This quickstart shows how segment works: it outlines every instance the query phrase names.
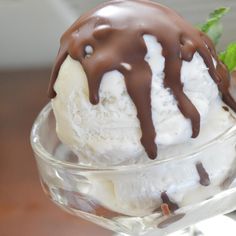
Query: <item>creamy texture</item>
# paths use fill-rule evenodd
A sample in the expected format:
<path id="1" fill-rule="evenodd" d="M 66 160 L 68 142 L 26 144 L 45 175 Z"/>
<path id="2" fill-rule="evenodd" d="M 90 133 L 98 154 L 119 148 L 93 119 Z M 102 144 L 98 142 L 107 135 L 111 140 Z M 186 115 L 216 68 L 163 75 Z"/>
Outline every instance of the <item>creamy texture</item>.
<path id="1" fill-rule="evenodd" d="M 139 121 L 136 116 L 137 112 L 135 106 L 129 96 L 125 85 L 124 76 L 117 71 L 106 73 L 103 77 L 99 93 L 101 102 L 97 105 L 92 105 L 89 100 L 89 93 L 86 75 L 80 63 L 74 60 L 68 56 L 61 69 L 56 83 L 55 88 L 57 95 L 52 101 L 53 107 L 57 122 L 57 131 L 60 138 L 67 145 L 80 157 L 80 161 L 87 164 L 108 166 L 134 163 L 148 161 L 147 156 L 139 140 L 141 135 L 141 131 Z M 150 66 L 152 73 L 151 102 L 152 108 L 152 118 L 157 136 L 155 140 L 156 144 L 159 145 L 159 159 L 164 159 L 172 154 L 172 150 L 179 149 L 173 145 L 182 144 L 184 150 L 191 150 L 193 144 L 200 145 L 216 136 L 221 130 L 212 133 L 209 124 L 217 122 L 219 118 L 217 112 L 222 112 L 227 115 L 228 113 L 222 109 L 219 95 L 217 87 L 209 75 L 207 68 L 199 54 L 195 54 L 191 62 L 184 62 L 181 71 L 181 80 L 184 86 L 184 90 L 201 115 L 202 135 L 196 139 L 191 139 L 191 122 L 182 115 L 178 108 L 176 100 L 170 90 L 164 87 L 164 74 L 163 74 L 165 58 L 161 54 L 162 49 L 156 38 L 150 35 L 144 35 L 147 48 L 147 52 L 145 59 Z"/>
<path id="2" fill-rule="evenodd" d="M 229 176 L 232 180 L 232 166 L 235 162 L 235 138 L 214 140 L 227 134 L 227 130 L 236 125 L 231 113 L 235 107 L 235 103 L 228 91 L 228 72 L 223 64 L 218 61 L 212 42 L 204 35 L 187 23 L 173 11 L 163 6 L 147 1 L 113 1 L 104 4 L 79 19 L 62 37 L 60 50 L 53 71 L 50 89 L 58 136 L 79 158 L 79 163 L 100 167 L 137 164 L 126 172 L 107 171 L 100 173 L 93 172 L 87 176 L 90 186 L 86 193 L 103 206 L 115 212 L 131 216 L 144 216 L 160 210 L 161 203 L 166 203 L 172 212 L 184 206 L 207 199 L 230 185 Z M 139 164 L 148 163 L 157 156 L 158 145 L 158 159 L 167 161 L 160 164 L 139 168 Z M 77 186 L 72 186 L 76 191 Z M 183 154 L 187 157 L 182 159 Z M 192 157 L 187 156 L 194 153 Z"/>
<path id="3" fill-rule="evenodd" d="M 109 71 L 116 70 L 123 74 L 128 93 L 136 107 L 137 111 L 137 116 L 140 122 L 141 132 L 140 140 L 149 158 L 154 159 L 157 155 L 156 134 L 154 125 L 152 120 L 151 101 L 151 94 L 152 74 L 149 66 L 144 59 L 147 51 L 143 35 L 150 34 L 156 37 L 162 46 L 162 53 L 165 58 L 164 75 L 165 73 L 164 87 L 169 89 L 175 98 L 179 109 L 185 118 L 191 120 L 192 134 L 193 139 L 198 136 L 200 128 L 200 116 L 199 112 L 184 91 L 181 81 L 181 69 L 183 61 L 191 61 L 196 52 L 200 54 L 209 69 L 209 73 L 221 92 L 223 99 L 232 109 L 236 110 L 236 105 L 228 90 L 229 85 L 228 78 L 229 74 L 226 68 L 218 59 L 212 42 L 207 36 L 189 24 L 176 13 L 172 10 L 159 4 L 149 1 L 140 0 L 136 1 L 122 1 L 118 0 L 105 3 L 84 15 L 67 30 L 61 39 L 61 46 L 53 71 L 49 90 L 51 98 L 56 95 L 53 87 L 59 71 L 62 64 L 68 55 L 81 63 L 87 76 L 90 102 L 95 105 L 99 103 L 99 90 L 104 73 Z M 214 64 L 215 59 L 216 67 Z"/>
<path id="4" fill-rule="evenodd" d="M 236 137 L 229 140 L 224 140 L 224 142 L 218 142 L 205 150 L 195 155 L 194 158 L 178 160 L 178 156 L 175 156 L 176 159 L 166 163 L 148 168 L 138 168 L 128 173 L 124 172 L 119 174 L 106 173 L 102 175 L 91 175 L 89 178 L 93 184 L 93 187 L 89 193 L 92 196 L 96 196 L 96 200 L 109 209 L 119 212 L 126 215 L 137 216 L 141 216 L 148 215 L 159 210 L 160 206 L 163 202 L 162 193 L 166 192 L 171 202 L 181 208 L 207 199 L 222 191 L 221 185 L 227 178 L 235 162 L 235 147 Z M 210 181 L 206 184 L 202 182 L 196 167 L 197 162 L 202 162 L 203 166 L 209 177 Z M 217 128 L 217 123 L 216 126 L 211 128 Z M 176 150 L 176 154 L 179 152 Z M 178 150 L 181 152 L 184 150 Z"/>
<path id="5" fill-rule="evenodd" d="M 196 55 L 190 64 L 185 64 L 193 70 L 182 68 L 182 81 L 185 75 L 190 75 L 184 79 L 189 94 L 196 94 L 197 86 L 190 85 L 194 80 L 194 76 L 202 75 L 199 91 L 203 91 L 207 89 L 210 93 L 200 93 L 196 96 L 203 99 L 198 103 L 202 110 L 202 122 L 201 133 L 197 139 L 191 139 L 191 123 L 183 117 L 180 111 L 172 106 L 166 110 L 159 110 L 163 121 L 158 122 L 159 126 L 158 134 L 168 138 L 157 137 L 156 141 L 164 141 L 160 145 L 159 160 L 175 157 L 172 161 L 165 164 L 148 168 L 134 169 L 130 172 L 121 174 L 111 173 L 96 174 L 88 176 L 89 182 L 93 185 L 87 194 L 104 206 L 113 211 L 132 216 L 142 216 L 150 214 L 159 208 L 162 201 L 161 195 L 165 191 L 173 203 L 181 207 L 204 200 L 221 191 L 221 185 L 227 178 L 235 160 L 235 139 L 216 143 L 210 148 L 191 159 L 177 161 L 180 156 L 199 151 L 201 147 L 224 133 L 236 123 L 229 112 L 224 109 L 225 104 L 220 99 L 217 88 L 210 78 L 207 70 L 201 58 Z M 88 98 L 88 88 L 86 76 L 81 65 L 76 61 L 68 57 L 62 66 L 55 87 L 57 95 L 52 101 L 54 112 L 57 122 L 57 132 L 61 140 L 71 148 L 80 157 L 80 162 L 96 166 L 105 166 L 148 162 L 148 158 L 139 141 L 140 129 L 134 105 L 126 92 L 123 76 L 116 71 L 104 75 L 100 90 L 100 103 L 95 106 L 91 105 Z M 210 179 L 210 183 L 207 187 L 202 184 L 196 165 L 201 162 Z M 176 125 L 173 119 L 182 119 L 184 128 L 175 134 Z M 163 75 L 153 79 L 152 91 L 156 89 L 154 80 L 162 81 Z M 171 96 L 166 95 L 167 104 L 172 104 Z M 153 37 L 148 35 L 147 44 L 151 44 Z M 147 48 L 159 47 L 158 42 Z M 173 118 L 169 120 L 169 110 L 171 110 Z M 163 127 L 168 127 L 166 135 L 161 132 L 167 130 Z M 206 94 L 209 100 L 202 97 Z M 94 123 L 94 115 L 98 123 Z M 159 59 L 164 60 L 159 53 Z"/>

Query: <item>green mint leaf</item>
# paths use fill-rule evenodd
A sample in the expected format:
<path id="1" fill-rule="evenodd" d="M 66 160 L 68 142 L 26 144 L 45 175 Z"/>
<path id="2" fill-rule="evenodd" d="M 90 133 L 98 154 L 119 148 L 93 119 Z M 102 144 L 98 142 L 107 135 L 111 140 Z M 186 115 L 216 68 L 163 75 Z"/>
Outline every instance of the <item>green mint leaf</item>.
<path id="1" fill-rule="evenodd" d="M 226 51 L 223 52 L 219 54 L 219 57 L 222 62 L 227 66 L 229 71 L 231 72 L 235 70 L 236 68 L 236 42 L 230 44 L 229 45 L 226 50 Z"/>
<path id="2" fill-rule="evenodd" d="M 215 10 L 211 13 L 210 13 L 209 17 L 205 23 L 200 26 L 200 28 L 203 32 L 207 33 L 210 29 L 213 26 L 218 23 L 219 23 L 219 22 L 224 15 L 229 12 L 230 8 L 227 8 L 223 7 Z"/>
<path id="3" fill-rule="evenodd" d="M 223 16 L 227 13 L 229 12 L 230 8 L 227 8 L 224 7 L 217 9 L 210 13 L 209 17 L 205 23 L 198 26 L 199 29 L 203 32 L 207 34 L 213 41 L 216 45 L 218 43 L 220 38 L 222 35 L 223 29 L 222 25 L 220 21 Z"/>

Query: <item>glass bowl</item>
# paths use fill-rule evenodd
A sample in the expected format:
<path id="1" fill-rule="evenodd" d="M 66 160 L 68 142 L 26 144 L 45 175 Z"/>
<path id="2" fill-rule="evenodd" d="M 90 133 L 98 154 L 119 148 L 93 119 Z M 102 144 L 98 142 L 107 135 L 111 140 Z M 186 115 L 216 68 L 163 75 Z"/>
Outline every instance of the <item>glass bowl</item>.
<path id="1" fill-rule="evenodd" d="M 217 215 L 228 213 L 236 209 L 236 154 L 235 150 L 236 138 L 236 125 L 230 128 L 222 134 L 192 152 L 177 156 L 173 156 L 163 161 L 154 161 L 144 164 L 135 164 L 128 166 L 110 167 L 104 168 L 92 167 L 79 164 L 79 160 L 70 149 L 60 142 L 56 134 L 56 124 L 50 103 L 40 113 L 33 126 L 31 134 L 31 143 L 36 159 L 42 185 L 44 191 L 50 198 L 55 203 L 61 208 L 74 215 L 90 221 L 115 232 L 125 235 L 156 235 L 154 236 L 166 235 L 185 228 L 198 222 Z M 193 170 L 182 166 L 196 166 L 195 174 L 203 169 L 199 160 L 203 155 L 205 159 L 212 158 L 212 164 L 217 163 L 218 159 L 227 158 L 224 154 L 226 141 L 232 154 L 231 168 L 226 170 L 224 181 L 215 181 L 211 184 L 199 173 L 199 182 L 203 181 L 196 189 L 192 188 L 184 203 L 179 205 L 172 202 L 164 190 L 160 193 L 160 189 L 153 189 L 158 182 L 154 181 L 158 178 L 163 182 L 166 177 L 178 172 L 182 173 L 184 177 L 183 186 L 193 181 L 190 174 Z M 134 194 L 133 196 L 131 190 L 128 196 L 124 195 L 123 198 L 119 198 L 117 193 L 123 193 L 122 189 L 132 188 L 141 177 L 144 183 L 149 183 L 150 189 L 140 188 L 140 195 Z M 150 199 L 146 196 L 143 197 L 146 202 L 142 210 L 138 210 L 137 205 L 140 201 L 140 197 L 146 190 L 151 191 L 156 199 Z M 172 179 L 172 185 L 178 189 L 178 180 L 175 184 Z M 215 156 L 214 158 L 208 154 L 213 152 Z M 152 181 L 156 183 L 152 186 Z M 157 192 L 156 197 L 153 193 Z M 194 197 L 198 195 L 202 197 Z"/>

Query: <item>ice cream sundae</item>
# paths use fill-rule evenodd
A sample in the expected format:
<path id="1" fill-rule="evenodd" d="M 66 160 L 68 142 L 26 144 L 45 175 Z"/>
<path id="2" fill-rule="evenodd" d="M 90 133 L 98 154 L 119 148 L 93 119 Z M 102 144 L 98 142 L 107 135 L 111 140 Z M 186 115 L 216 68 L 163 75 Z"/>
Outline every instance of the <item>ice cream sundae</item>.
<path id="1" fill-rule="evenodd" d="M 49 89 L 49 94 L 56 121 L 56 131 L 61 142 L 71 150 L 77 158 L 77 164 L 89 168 L 110 169 L 109 173 L 87 175 L 86 178 L 90 184 L 86 191 L 75 184 L 70 186 L 70 191 L 79 192 L 110 211 L 126 216 L 143 217 L 159 212 L 165 215 L 170 215 L 182 208 L 208 199 L 226 189 L 233 183 L 235 176 L 235 147 L 236 137 L 232 136 L 232 130 L 236 123 L 234 115 L 236 108 L 235 96 L 230 92 L 230 73 L 226 66 L 218 57 L 214 44 L 206 34 L 190 24 L 174 11 L 162 5 L 146 0 L 115 0 L 104 3 L 80 17 L 61 37 L 61 45 L 53 69 Z M 185 215 L 182 213 L 174 216 L 179 220 Z M 120 173 L 112 172 L 112 168 L 120 168 Z M 167 222 L 162 222 L 159 227 L 165 227 Z"/>

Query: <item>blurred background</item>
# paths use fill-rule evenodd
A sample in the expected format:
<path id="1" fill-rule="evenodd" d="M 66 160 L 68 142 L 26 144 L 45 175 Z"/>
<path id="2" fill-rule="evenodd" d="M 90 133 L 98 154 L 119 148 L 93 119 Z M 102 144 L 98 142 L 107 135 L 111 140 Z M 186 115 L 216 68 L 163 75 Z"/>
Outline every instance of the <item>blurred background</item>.
<path id="1" fill-rule="evenodd" d="M 1 31 L 0 48 L 0 69 L 4 70 L 8 69 L 43 68 L 50 67 L 57 52 L 59 44 L 59 37 L 71 23 L 75 21 L 81 13 L 103 1 L 101 0 L 88 1 L 74 0 L 43 0 L 39 1 L 33 0 L 0 0 L 0 27 Z M 232 0 L 159 0 L 158 2 L 163 3 L 175 9 L 190 21 L 196 25 L 206 19 L 209 13 L 214 9 L 221 6 L 229 6 L 232 8 L 231 13 L 224 17 L 224 35 L 218 48 L 223 49 L 229 41 L 235 40 L 236 36 L 235 25 L 235 21 L 236 1 Z"/>
<path id="2" fill-rule="evenodd" d="M 44 195 L 40 187 L 35 163 L 29 143 L 30 130 L 34 119 L 40 110 L 48 101 L 46 93 L 51 67 L 58 50 L 60 35 L 85 11 L 103 1 L 99 0 L 90 1 L 72 0 L 0 0 L 0 127 L 0 236 L 45 236 L 50 235 L 65 236 L 81 236 L 100 235 L 107 236 L 111 233 L 82 220 L 70 216 L 52 204 Z M 202 23 L 211 11 L 220 6 L 231 6 L 231 12 L 224 17 L 224 34 L 217 50 L 223 50 L 229 42 L 236 41 L 236 32 L 235 28 L 236 16 L 236 0 L 159 0 L 158 2 L 163 3 L 175 9 L 194 24 Z"/>

